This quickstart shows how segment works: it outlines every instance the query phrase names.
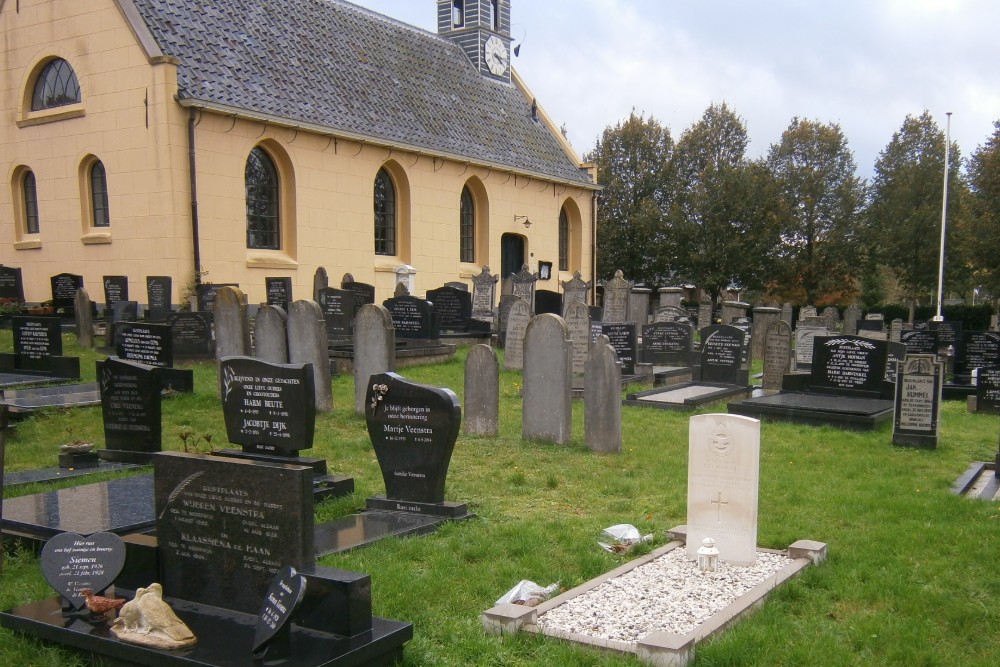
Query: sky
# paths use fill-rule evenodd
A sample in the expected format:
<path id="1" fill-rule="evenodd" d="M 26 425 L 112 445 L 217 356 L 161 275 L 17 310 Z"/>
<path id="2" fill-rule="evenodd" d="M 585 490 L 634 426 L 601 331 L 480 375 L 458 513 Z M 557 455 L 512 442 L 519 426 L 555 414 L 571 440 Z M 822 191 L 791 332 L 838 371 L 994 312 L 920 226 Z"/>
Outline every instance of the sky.
<path id="1" fill-rule="evenodd" d="M 750 157 L 764 156 L 795 117 L 841 125 L 862 177 L 870 178 L 877 158 L 909 115 L 918 116 L 927 109 L 944 132 L 951 111 L 950 135 L 965 159 L 990 138 L 1000 114 L 1000 2 L 991 0 L 721 0 L 512 0 L 512 38 L 523 46 L 512 64 L 556 124 L 564 126 L 575 149 L 582 155 L 592 149 L 605 129 L 617 125 L 634 111 L 667 126 L 675 140 L 713 104 L 725 102 L 748 124 Z M 436 32 L 436 0 L 354 0 L 358 4 L 417 27 Z"/>

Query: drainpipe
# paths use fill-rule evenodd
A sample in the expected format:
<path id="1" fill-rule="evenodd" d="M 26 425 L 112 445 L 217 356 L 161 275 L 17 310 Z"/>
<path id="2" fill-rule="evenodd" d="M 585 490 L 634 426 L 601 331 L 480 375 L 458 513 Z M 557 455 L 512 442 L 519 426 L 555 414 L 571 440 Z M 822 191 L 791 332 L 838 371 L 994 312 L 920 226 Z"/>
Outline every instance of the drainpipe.
<path id="1" fill-rule="evenodd" d="M 597 211 L 599 192 L 595 190 L 592 197 L 592 241 L 591 245 L 592 263 L 592 303 L 596 304 L 597 288 L 597 277 L 598 273 L 597 260 Z"/>
<path id="2" fill-rule="evenodd" d="M 188 129 L 188 138 L 189 148 L 188 153 L 191 199 L 191 218 L 193 249 L 194 279 L 195 285 L 200 284 L 202 272 L 201 265 L 199 229 L 198 204 L 196 181 L 196 160 L 195 141 L 196 109 L 192 106 L 189 110 Z"/>

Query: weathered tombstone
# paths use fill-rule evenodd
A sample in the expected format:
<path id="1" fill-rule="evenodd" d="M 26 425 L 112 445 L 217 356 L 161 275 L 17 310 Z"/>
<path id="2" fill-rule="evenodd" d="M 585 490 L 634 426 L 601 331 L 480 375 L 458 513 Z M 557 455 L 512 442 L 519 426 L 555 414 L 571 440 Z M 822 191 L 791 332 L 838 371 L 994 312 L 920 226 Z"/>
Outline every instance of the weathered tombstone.
<path id="1" fill-rule="evenodd" d="M 348 290 L 344 290 L 328 287 L 319 289 L 319 303 L 326 325 L 327 336 L 330 341 L 338 341 L 350 338 L 353 334 L 354 317 L 356 313 L 355 302 L 355 292 Z"/>
<path id="2" fill-rule="evenodd" d="M 993 414 L 1000 414 L 1000 366 L 979 368 L 976 390 L 976 411 Z"/>
<path id="3" fill-rule="evenodd" d="M 622 323 L 628 321 L 628 311 L 629 297 L 632 287 L 632 282 L 625 279 L 621 270 L 616 270 L 613 279 L 603 283 L 604 292 L 603 303 L 603 323 Z"/>
<path id="4" fill-rule="evenodd" d="M 174 352 L 176 356 L 186 358 L 209 358 L 214 357 L 214 341 L 212 335 L 212 314 L 197 312 L 178 312 L 170 314 L 166 323 L 171 326 Z"/>
<path id="5" fill-rule="evenodd" d="M 97 376 L 100 392 L 106 448 L 98 452 L 102 459 L 110 461 L 145 464 L 149 462 L 153 454 L 161 451 L 162 434 L 161 413 L 161 389 L 160 368 L 111 357 L 102 362 L 97 362 Z"/>
<path id="6" fill-rule="evenodd" d="M 333 409 L 331 377 L 326 329 L 322 313 L 318 304 L 311 300 L 298 300 L 291 304 L 287 320 L 289 362 L 293 364 L 312 364 L 313 370 L 315 409 L 321 412 L 328 412 Z"/>
<path id="7" fill-rule="evenodd" d="M 535 314 L 549 313 L 558 315 L 562 315 L 562 295 L 553 291 L 539 289 L 535 291 Z"/>
<path id="8" fill-rule="evenodd" d="M 526 300 L 531 308 L 531 312 L 534 312 L 535 302 L 535 292 L 537 277 L 529 271 L 527 264 L 524 264 L 519 272 L 513 275 L 512 280 L 512 294 Z"/>
<path id="9" fill-rule="evenodd" d="M 857 331 L 857 325 L 861 318 L 861 311 L 859 307 L 855 305 L 851 305 L 845 309 L 843 321 L 843 333 L 847 335 L 856 335 Z"/>
<path id="10" fill-rule="evenodd" d="M 602 334 L 609 339 L 609 343 L 615 351 L 621 366 L 622 375 L 635 375 L 635 366 L 638 360 L 638 346 L 636 326 L 634 322 L 626 323 L 602 323 Z"/>
<path id="11" fill-rule="evenodd" d="M 680 307 L 683 295 L 683 288 L 679 287 L 663 287 L 658 290 L 659 298 L 658 304 L 660 308 L 667 306 Z"/>
<path id="12" fill-rule="evenodd" d="M 730 414 L 705 414 L 691 417 L 689 423 L 687 522 L 686 550 L 688 558 L 697 560 L 697 551 L 708 537 L 713 538 L 721 561 L 742 565 L 752 565 L 756 559 L 760 442 L 760 422 L 756 419 Z"/>
<path id="13" fill-rule="evenodd" d="M 151 321 L 157 322 L 166 320 L 170 314 L 171 308 L 172 280 L 171 276 L 146 276 L 147 311 L 146 318 Z"/>
<path id="14" fill-rule="evenodd" d="M 73 311 L 75 319 L 77 342 L 82 347 L 92 347 L 94 342 L 93 322 L 92 303 L 85 288 L 80 287 L 76 292 Z"/>
<path id="15" fill-rule="evenodd" d="M 407 295 L 403 295 L 384 300 L 383 305 L 389 312 L 392 318 L 397 338 L 402 339 L 435 340 L 439 338 L 439 325 L 436 310 L 430 301 Z"/>
<path id="16" fill-rule="evenodd" d="M 580 271 L 575 271 L 572 279 L 568 281 L 561 281 L 561 285 L 563 289 L 563 317 L 567 313 L 570 305 L 574 303 L 587 303 L 589 294 L 592 287 L 592 283 L 582 279 Z"/>
<path id="17" fill-rule="evenodd" d="M 781 308 L 781 312 L 780 319 L 785 322 L 791 326 L 793 325 L 793 308 L 791 303 L 785 301 Z"/>
<path id="18" fill-rule="evenodd" d="M 438 318 L 441 329 L 457 331 L 465 330 L 472 315 L 472 296 L 468 291 L 446 286 L 427 292 L 427 301 L 433 302 Z"/>
<path id="19" fill-rule="evenodd" d="M 799 321 L 804 321 L 810 317 L 817 317 L 817 311 L 815 307 L 811 305 L 807 305 L 800 308 L 798 318 L 799 316 Z"/>
<path id="20" fill-rule="evenodd" d="M 235 283 L 206 283 L 197 285 L 197 293 L 198 311 L 214 312 L 215 303 L 220 292 L 226 288 L 232 288 L 237 290 L 246 305 L 247 302 L 245 293 L 239 290 L 239 285 Z"/>
<path id="21" fill-rule="evenodd" d="M 473 276 L 472 307 L 471 318 L 478 320 L 493 323 L 493 309 L 495 301 L 495 291 L 498 275 L 491 275 L 489 266 L 483 266 L 481 273 Z"/>
<path id="22" fill-rule="evenodd" d="M 688 312 L 684 309 L 677 306 L 668 305 L 657 308 L 654 314 L 654 322 L 658 323 L 665 322 L 676 322 L 681 320 L 688 319 Z"/>
<path id="23" fill-rule="evenodd" d="M 530 304 L 525 300 L 518 297 L 510 297 L 515 300 L 508 310 L 505 340 L 504 369 L 521 370 L 524 366 L 524 340 L 531 318 Z"/>
<path id="24" fill-rule="evenodd" d="M 868 339 L 856 336 L 818 336 L 813 339 L 814 347 L 811 380 L 811 385 L 819 389 L 879 393 L 886 378 L 886 370 L 888 358 L 888 342 Z"/>
<path id="25" fill-rule="evenodd" d="M 629 294 L 628 316 L 627 321 L 635 322 L 638 324 L 643 324 L 649 322 L 649 308 L 651 289 L 642 287 L 633 287 Z"/>
<path id="26" fill-rule="evenodd" d="M 924 330 L 912 330 L 901 332 L 900 341 L 905 346 L 907 355 L 916 354 L 920 355 L 933 354 L 937 354 L 938 346 L 938 336 L 936 331 Z"/>
<path id="27" fill-rule="evenodd" d="M 355 295 L 355 317 L 364 304 L 375 304 L 375 289 L 374 285 L 353 281 L 343 281 L 341 285 L 341 289 L 353 291 Z M 349 277 L 349 274 L 345 274 L 345 278 Z"/>
<path id="28" fill-rule="evenodd" d="M 600 336 L 591 350 L 585 365 L 584 415 L 585 443 L 591 451 L 603 453 L 617 453 L 621 451 L 622 442 L 621 395 L 621 369 L 614 350 L 606 337 Z"/>
<path id="29" fill-rule="evenodd" d="M 840 319 L 838 309 L 832 306 L 826 306 L 823 310 L 820 316 L 824 319 L 824 326 L 831 332 L 835 332 L 838 330 L 838 326 Z"/>
<path id="30" fill-rule="evenodd" d="M 817 336 L 825 336 L 829 333 L 825 328 L 819 327 L 813 327 L 797 326 L 794 332 L 795 342 L 795 367 L 798 369 L 809 369 L 813 362 L 813 339 Z"/>
<path id="31" fill-rule="evenodd" d="M 319 303 L 320 301 L 320 291 L 328 287 L 329 285 L 329 279 L 327 271 L 324 267 L 320 266 L 315 270 L 313 280 L 313 299 Z M 353 282 L 353 277 L 350 278 Z"/>
<path id="32" fill-rule="evenodd" d="M 591 323 L 589 307 L 582 302 L 573 302 L 567 307 L 564 318 L 573 349 L 572 364 L 572 370 L 575 375 L 583 374 L 590 347 L 590 334 Z"/>
<path id="33" fill-rule="evenodd" d="M 531 318 L 524 337 L 524 373 L 522 419 L 522 439 L 567 444 L 571 438 L 572 422 L 572 347 L 565 324 L 561 317 L 551 314 L 543 314 Z"/>
<path id="34" fill-rule="evenodd" d="M 243 292 L 236 287 L 224 286 L 216 292 L 213 292 L 212 302 L 214 306 L 213 315 L 215 325 L 216 357 L 220 359 L 224 357 L 235 356 L 250 356 L 251 343 L 247 307 Z"/>
<path id="35" fill-rule="evenodd" d="M 769 325 L 765 336 L 763 356 L 763 370 L 762 389 L 766 391 L 780 391 L 784 375 L 790 371 L 792 332 L 790 326 L 780 318 Z"/>
<path id="36" fill-rule="evenodd" d="M 710 300 L 706 299 L 702 299 L 699 303 L 697 321 L 697 328 L 700 330 L 712 325 L 712 304 Z"/>
<path id="37" fill-rule="evenodd" d="M 761 359 L 764 354 L 766 345 L 765 338 L 768 329 L 773 322 L 780 320 L 780 310 L 776 308 L 764 306 L 758 306 L 753 309 L 752 336 L 752 356 L 756 359 Z M 835 308 L 833 313 L 836 314 Z"/>
<path id="38" fill-rule="evenodd" d="M 498 436 L 499 420 L 499 364 L 496 351 L 487 344 L 476 344 L 469 349 L 464 371 L 464 430 L 466 434 L 490 437 Z"/>
<path id="39" fill-rule="evenodd" d="M 406 283 L 407 282 L 397 282 L 395 286 L 394 293 L 394 297 L 409 296 L 410 292 Z"/>
<path id="40" fill-rule="evenodd" d="M 373 304 L 364 304 L 355 317 L 354 334 L 354 351 L 353 370 L 355 389 L 355 412 L 363 415 L 365 411 L 365 399 L 369 386 L 369 378 L 373 375 L 392 371 L 395 367 L 395 334 L 391 316 L 384 306 Z"/>
<path id="41" fill-rule="evenodd" d="M 50 278 L 52 302 L 56 313 L 71 316 L 75 315 L 74 308 L 77 290 L 84 286 L 83 276 L 67 273 L 60 273 Z"/>
<path id="42" fill-rule="evenodd" d="M 943 383 L 943 365 L 937 361 L 936 355 L 909 355 L 897 368 L 894 414 L 893 444 L 930 449 L 936 449 L 938 441 L 940 426 L 940 406 Z"/>
<path id="43" fill-rule="evenodd" d="M 289 363 L 288 346 L 287 313 L 282 307 L 274 305 L 266 305 L 260 307 L 255 318 L 254 331 L 254 357 L 274 364 L 285 364 Z"/>
<path id="44" fill-rule="evenodd" d="M 888 340 L 888 334 L 885 330 L 884 325 L 884 320 L 879 317 L 862 320 L 857 323 L 857 335 L 863 337 L 874 340 Z"/>
<path id="45" fill-rule="evenodd" d="M 98 532 L 85 536 L 71 532 L 64 532 L 55 535 L 46 541 L 40 555 L 40 565 L 44 578 L 63 599 L 63 610 L 81 610 L 86 604 L 85 590 L 89 589 L 95 594 L 102 594 L 116 579 L 125 565 L 126 547 L 120 535 L 109 532 Z"/>
<path id="46" fill-rule="evenodd" d="M 735 322 L 741 318 L 745 318 L 750 308 L 750 304 L 738 301 L 723 301 L 721 310 L 722 322 L 725 324 L 730 324 Z"/>
<path id="47" fill-rule="evenodd" d="M 267 305 L 281 307 L 287 314 L 292 298 L 292 277 L 266 277 L 265 281 L 266 301 Z"/>
<path id="48" fill-rule="evenodd" d="M 901 342 L 902 324 L 902 320 L 899 318 L 891 320 L 888 340 L 896 342 Z"/>
<path id="49" fill-rule="evenodd" d="M 700 382 L 738 385 L 736 384 L 746 384 L 747 372 L 741 369 L 743 352 L 745 345 L 745 333 L 736 327 L 725 325 L 714 325 L 700 331 L 700 337 L 702 342 Z"/>
<path id="50" fill-rule="evenodd" d="M 128 278 L 124 276 L 115 275 L 117 276 L 103 276 L 103 283 L 105 311 L 105 316 L 109 317 L 118 302 L 129 300 L 128 283 Z"/>
<path id="51" fill-rule="evenodd" d="M 22 273 L 20 268 L 0 265 L 0 300 L 6 300 L 9 302 L 24 303 L 24 297 Z"/>
<path id="52" fill-rule="evenodd" d="M 642 325 L 641 332 L 643 351 L 642 357 L 644 362 L 657 365 L 690 366 L 692 361 L 693 329 L 690 325 L 680 322 L 655 322 L 651 324 Z"/>

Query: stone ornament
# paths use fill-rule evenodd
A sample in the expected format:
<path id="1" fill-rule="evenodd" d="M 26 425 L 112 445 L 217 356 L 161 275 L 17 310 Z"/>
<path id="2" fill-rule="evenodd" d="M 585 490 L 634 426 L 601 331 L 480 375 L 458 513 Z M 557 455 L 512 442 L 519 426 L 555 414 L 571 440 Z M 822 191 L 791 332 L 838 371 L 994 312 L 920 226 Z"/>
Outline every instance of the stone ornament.
<path id="1" fill-rule="evenodd" d="M 197 639 L 191 631 L 176 615 L 170 607 L 162 598 L 163 589 L 159 583 L 153 583 L 147 587 L 138 589 L 134 598 L 122 607 L 118 616 L 111 628 L 111 632 L 122 641 L 150 647 L 169 650 L 181 648 L 195 644 Z"/>

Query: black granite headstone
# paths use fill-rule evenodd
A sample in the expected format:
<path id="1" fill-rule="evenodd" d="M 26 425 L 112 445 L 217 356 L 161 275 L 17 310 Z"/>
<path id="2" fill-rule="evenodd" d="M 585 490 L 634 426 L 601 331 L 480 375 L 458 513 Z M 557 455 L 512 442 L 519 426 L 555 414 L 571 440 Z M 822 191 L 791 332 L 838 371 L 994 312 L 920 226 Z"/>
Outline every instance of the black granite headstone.
<path id="1" fill-rule="evenodd" d="M 126 554 L 122 537 L 110 532 L 98 532 L 86 537 L 72 532 L 64 532 L 49 538 L 42 549 L 40 556 L 40 563 L 44 579 L 75 609 L 81 609 L 87 601 L 83 591 L 88 588 L 95 594 L 100 594 L 114 582 L 124 567 Z"/>
<path id="2" fill-rule="evenodd" d="M 23 282 L 21 269 L 17 267 L 12 267 L 0 265 L 0 299 L 3 299 L 20 303 L 24 303 Z"/>
<path id="3" fill-rule="evenodd" d="M 175 356 L 192 358 L 209 357 L 214 357 L 214 343 L 212 337 L 212 314 L 199 312 L 177 312 L 170 315 L 167 320 L 172 330 L 173 348 Z"/>
<path id="4" fill-rule="evenodd" d="M 147 305 L 147 320 L 157 322 L 166 320 L 170 314 L 171 310 L 172 278 L 168 276 L 146 276 Z"/>
<path id="5" fill-rule="evenodd" d="M 857 331 L 872 331 L 879 332 L 884 331 L 884 320 L 880 319 L 866 319 L 864 320 L 859 320 L 857 324 Z"/>
<path id="6" fill-rule="evenodd" d="M 562 295 L 555 291 L 539 289 L 535 291 L 535 314 L 551 313 L 562 316 Z"/>
<path id="7" fill-rule="evenodd" d="M 743 330 L 730 325 L 712 325 L 701 330 L 700 335 L 702 343 L 700 381 L 725 384 L 745 384 L 745 372 L 741 372 L 741 367 L 746 338 Z"/>
<path id="8" fill-rule="evenodd" d="M 113 323 L 130 322 L 138 321 L 138 301 L 125 301 L 119 301 L 115 303 L 110 316 Z"/>
<path id="9" fill-rule="evenodd" d="M 265 282 L 267 304 L 280 307 L 287 312 L 288 307 L 292 300 L 292 277 L 266 277 Z"/>
<path id="10" fill-rule="evenodd" d="M 241 445 L 244 452 L 295 457 L 298 451 L 312 447 L 315 427 L 315 403 L 311 364 L 276 364 L 248 357 L 225 357 L 220 362 L 220 380 L 222 401 L 228 439 L 232 443 Z"/>
<path id="11" fill-rule="evenodd" d="M 929 324 L 930 330 L 938 332 L 939 344 L 939 350 L 946 350 L 948 347 L 952 347 L 956 353 L 962 339 L 963 323 L 960 321 L 931 321 Z"/>
<path id="12" fill-rule="evenodd" d="M 259 612 L 253 640 L 252 652 L 258 656 L 268 653 L 268 657 L 279 657 L 269 648 L 274 647 L 281 657 L 287 657 L 290 650 L 289 642 L 292 619 L 302 604 L 306 590 L 306 580 L 293 567 L 285 566 L 276 574 L 264 596 Z"/>
<path id="13" fill-rule="evenodd" d="M 904 344 L 906 348 L 907 354 L 936 354 L 938 347 L 938 336 L 936 331 L 924 330 L 901 331 L 900 342 Z"/>
<path id="14" fill-rule="evenodd" d="M 384 300 L 383 305 L 390 313 L 397 338 L 433 340 L 439 338 L 439 327 L 434 306 L 431 302 L 411 296 L 400 296 Z"/>
<path id="15" fill-rule="evenodd" d="M 109 317 L 118 302 L 129 300 L 128 287 L 128 278 L 125 276 L 103 276 L 103 283 L 106 313 Z"/>
<path id="16" fill-rule="evenodd" d="M 621 366 L 622 375 L 633 375 L 635 371 L 635 365 L 637 361 L 637 352 L 638 348 L 636 328 L 635 322 L 621 323 L 607 323 L 601 324 L 601 333 L 608 337 L 610 344 L 615 351 Z"/>
<path id="17" fill-rule="evenodd" d="M 345 290 L 349 290 L 355 292 L 355 316 L 363 305 L 375 303 L 375 289 L 374 285 L 355 281 L 342 281 L 341 288 Z"/>
<path id="18" fill-rule="evenodd" d="M 693 329 L 690 325 L 677 322 L 664 321 L 651 324 L 642 325 L 641 329 L 642 333 L 643 357 L 647 363 L 664 364 L 689 365 L 692 349 Z"/>
<path id="19" fill-rule="evenodd" d="M 472 296 L 467 290 L 460 290 L 454 287 L 446 286 L 427 292 L 427 300 L 433 303 L 438 316 L 441 328 L 448 330 L 464 330 L 472 314 Z"/>
<path id="20" fill-rule="evenodd" d="M 75 312 L 75 305 L 76 291 L 84 286 L 83 276 L 67 273 L 60 273 L 50 278 L 53 305 L 57 313 L 62 313 L 66 315 L 73 315 Z"/>
<path id="21" fill-rule="evenodd" d="M 101 399 L 106 449 L 98 451 L 102 459 L 134 463 L 147 463 L 151 454 L 161 451 L 162 434 L 161 413 L 161 368 L 110 357 L 104 361 L 97 362 L 97 375 Z"/>
<path id="22" fill-rule="evenodd" d="M 167 324 L 152 324 L 128 322 L 122 322 L 116 326 L 116 341 L 115 350 L 118 357 L 124 360 L 142 363 L 150 366 L 167 367 L 173 367 L 172 328 Z"/>
<path id="23" fill-rule="evenodd" d="M 1000 414 L 1000 366 L 994 366 L 979 369 L 976 390 L 976 408 L 977 412 L 981 412 L 995 414 Z"/>
<path id="24" fill-rule="evenodd" d="M 1000 333 L 976 331 L 977 332 L 964 332 L 954 360 L 954 374 L 970 374 L 974 368 L 992 367 L 1000 365 Z"/>
<path id="25" fill-rule="evenodd" d="M 213 312 L 215 302 L 219 291 L 224 287 L 230 287 L 239 288 L 239 284 L 235 283 L 208 283 L 198 285 L 197 290 L 198 310 L 204 312 Z"/>
<path id="26" fill-rule="evenodd" d="M 896 380 L 897 369 L 903 362 L 907 356 L 906 346 L 899 342 L 888 340 L 886 342 L 886 358 L 885 381 L 894 384 Z"/>
<path id="27" fill-rule="evenodd" d="M 50 357 L 62 355 L 61 323 L 58 317 L 18 316 L 12 318 L 15 361 L 15 367 L 20 370 L 37 371 L 48 371 L 50 367 Z"/>
<path id="28" fill-rule="evenodd" d="M 816 336 L 813 341 L 814 347 L 810 385 L 820 390 L 834 390 L 845 393 L 860 392 L 879 394 L 885 381 L 888 355 L 887 341 L 845 335 L 843 336 Z"/>
<path id="29" fill-rule="evenodd" d="M 353 336 L 353 323 L 356 310 L 355 305 L 356 292 L 329 287 L 319 289 L 319 304 L 325 320 L 328 339 L 341 339 Z"/>

